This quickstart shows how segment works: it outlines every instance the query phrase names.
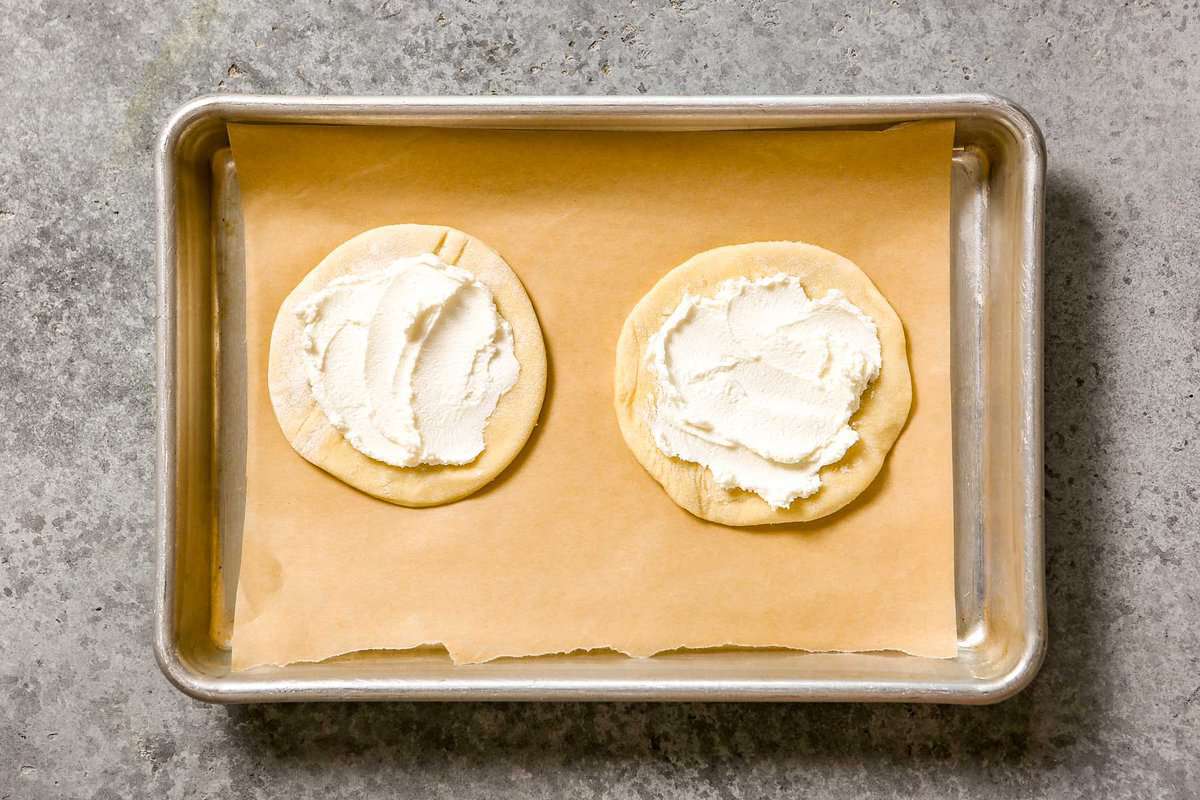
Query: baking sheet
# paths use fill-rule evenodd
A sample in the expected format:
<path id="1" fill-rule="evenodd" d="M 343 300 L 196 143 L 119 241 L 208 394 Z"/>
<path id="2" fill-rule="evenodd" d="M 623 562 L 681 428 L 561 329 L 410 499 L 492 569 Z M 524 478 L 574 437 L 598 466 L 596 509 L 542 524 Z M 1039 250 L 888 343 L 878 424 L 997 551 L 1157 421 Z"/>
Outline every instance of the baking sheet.
<path id="1" fill-rule="evenodd" d="M 638 656 L 680 647 L 779 646 L 818 650 L 897 650 L 942 658 L 955 653 L 949 387 L 949 173 L 953 123 L 937 121 L 878 132 L 587 133 L 230 125 L 246 220 L 248 419 L 246 519 L 233 644 L 233 668 L 319 659 L 354 650 L 444 644 L 456 662 L 607 647 Z M 611 407 L 613 346 L 627 311 L 661 274 L 694 253 L 725 243 L 800 238 L 848 255 L 872 277 L 905 321 L 915 381 L 914 414 L 880 477 L 854 505 L 822 522 L 760 530 L 734 529 L 699 521 L 671 503 L 623 445 Z M 522 455 L 492 486 L 465 501 L 433 509 L 402 509 L 362 495 L 298 458 L 278 430 L 265 387 L 267 342 L 278 305 L 299 279 L 334 246 L 368 227 L 403 221 L 452 225 L 481 237 L 503 254 L 525 283 L 539 314 L 550 356 L 551 380 L 541 424 Z"/>

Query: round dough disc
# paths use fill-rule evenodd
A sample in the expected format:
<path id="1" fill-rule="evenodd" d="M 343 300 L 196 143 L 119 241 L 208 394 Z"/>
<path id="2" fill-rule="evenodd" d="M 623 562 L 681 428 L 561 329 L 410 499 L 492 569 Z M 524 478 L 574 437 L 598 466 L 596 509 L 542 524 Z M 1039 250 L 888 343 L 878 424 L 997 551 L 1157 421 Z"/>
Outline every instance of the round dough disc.
<path id="1" fill-rule="evenodd" d="M 700 518 L 734 527 L 814 520 L 837 511 L 863 492 L 876 476 L 907 419 L 911 405 L 912 388 L 903 327 L 894 310 L 859 267 L 842 256 L 817 246 L 796 242 L 761 242 L 721 247 L 698 254 L 665 275 L 637 304 L 624 324 L 616 350 L 615 406 L 622 434 L 637 459 L 677 504 Z M 841 461 L 821 469 L 821 488 L 811 496 L 795 500 L 788 509 L 776 510 L 755 493 L 717 487 L 708 468 L 666 455 L 657 448 L 644 417 L 648 403 L 654 402 L 655 381 L 645 366 L 643 348 L 687 292 L 711 296 L 717 284 L 730 278 L 767 276 L 781 272 L 798 276 L 808 296 L 819 297 L 835 287 L 877 323 L 883 363 L 879 377 L 867 388 L 851 424 L 861 437 Z"/>
<path id="2" fill-rule="evenodd" d="M 499 255 L 481 241 L 459 230 L 442 226 L 403 224 L 370 229 L 340 245 L 309 273 L 283 302 L 274 324 L 270 346 L 268 380 L 270 396 L 278 422 L 293 448 L 305 459 L 361 491 L 396 504 L 416 507 L 443 504 L 465 497 L 487 484 L 513 461 L 529 437 L 537 421 L 545 393 L 547 362 L 541 331 L 534 309 L 517 275 Z M 373 459 L 353 448 L 329 422 L 312 396 L 301 356 L 302 325 L 294 313 L 295 306 L 339 276 L 381 268 L 392 260 L 434 252 L 445 262 L 471 271 L 492 292 L 500 314 L 510 323 L 514 336 L 514 350 L 521 369 L 516 384 L 501 397 L 484 431 L 485 449 L 470 465 L 397 467 Z"/>

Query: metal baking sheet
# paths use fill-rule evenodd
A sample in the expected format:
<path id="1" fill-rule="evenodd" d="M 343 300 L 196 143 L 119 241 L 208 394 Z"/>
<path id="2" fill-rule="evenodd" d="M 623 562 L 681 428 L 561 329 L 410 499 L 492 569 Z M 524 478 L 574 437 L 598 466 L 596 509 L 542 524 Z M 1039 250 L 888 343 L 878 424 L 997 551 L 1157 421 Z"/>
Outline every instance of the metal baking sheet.
<path id="1" fill-rule="evenodd" d="M 200 98 L 181 106 L 165 124 L 156 148 L 158 267 L 158 398 L 155 655 L 167 679 L 192 697 L 215 702 L 342 700 L 524 700 L 899 701 L 990 703 L 1009 697 L 1030 682 L 1042 660 L 1046 640 L 1042 505 L 1042 255 L 1044 144 L 1035 123 L 1012 102 L 984 94 L 922 97 L 804 97 L 386 98 L 228 96 Z M 245 369 L 242 225 L 236 175 L 225 128 L 228 122 L 625 130 L 837 129 L 875 127 L 922 119 L 954 119 L 956 135 L 952 182 L 952 371 L 955 483 L 955 550 L 959 645 L 957 657 L 943 661 L 892 653 L 815 653 L 769 650 L 726 650 L 673 653 L 640 660 L 614 655 L 555 655 L 456 667 L 440 649 L 358 654 L 324 662 L 231 673 L 228 652 L 244 502 Z"/>

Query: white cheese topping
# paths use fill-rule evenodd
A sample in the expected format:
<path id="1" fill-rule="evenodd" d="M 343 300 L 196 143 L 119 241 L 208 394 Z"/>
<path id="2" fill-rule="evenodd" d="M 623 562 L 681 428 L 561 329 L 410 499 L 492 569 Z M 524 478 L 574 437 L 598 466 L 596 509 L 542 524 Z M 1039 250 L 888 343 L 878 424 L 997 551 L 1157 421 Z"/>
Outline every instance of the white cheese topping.
<path id="1" fill-rule="evenodd" d="M 499 314 L 491 291 L 466 270 L 446 264 L 431 254 L 395 260 L 382 269 L 339 277 L 298 305 L 295 312 L 303 324 L 302 358 L 313 396 L 329 421 L 355 449 L 376 460 L 398 466 L 470 464 L 484 449 L 483 432 L 501 396 L 514 386 L 519 372 L 511 326 Z"/>
<path id="2" fill-rule="evenodd" d="M 797 498 L 809 497 L 821 487 L 820 468 L 838 462 L 859 437 L 848 421 L 859 408 L 861 395 L 881 369 L 881 349 L 875 323 L 836 289 L 810 301 L 796 276 L 781 273 L 757 279 L 738 278 L 720 282 L 713 298 L 686 295 L 647 344 L 646 364 L 657 383 L 657 401 L 646 412 L 656 446 L 665 454 L 708 467 L 719 487 L 753 491 L 775 508 L 786 508 Z"/>

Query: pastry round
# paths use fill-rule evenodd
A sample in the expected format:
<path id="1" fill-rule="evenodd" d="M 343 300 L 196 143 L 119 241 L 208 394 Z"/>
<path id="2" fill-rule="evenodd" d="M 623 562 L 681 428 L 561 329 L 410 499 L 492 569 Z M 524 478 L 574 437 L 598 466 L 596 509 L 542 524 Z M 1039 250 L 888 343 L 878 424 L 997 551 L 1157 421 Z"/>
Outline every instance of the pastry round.
<path id="1" fill-rule="evenodd" d="M 734 527 L 815 520 L 841 509 L 866 489 L 880 471 L 885 458 L 907 421 L 912 399 L 912 386 L 903 327 L 897 314 L 863 271 L 850 260 L 820 247 L 798 242 L 762 242 L 721 247 L 700 253 L 666 274 L 637 304 L 625 322 L 617 345 L 614 404 L 624 439 L 640 463 L 678 505 L 700 518 Z M 794 500 L 788 508 L 774 509 L 756 493 L 719 487 L 705 466 L 669 456 L 658 449 L 644 414 L 656 401 L 657 381 L 646 365 L 645 346 L 687 294 L 710 296 L 720 282 L 739 277 L 756 278 L 781 273 L 797 276 L 809 297 L 818 297 L 835 288 L 876 323 L 881 352 L 881 367 L 878 377 L 868 386 L 850 423 L 860 437 L 839 461 L 820 470 L 821 487 L 812 495 Z"/>
<path id="2" fill-rule="evenodd" d="M 517 275 L 497 253 L 478 239 L 456 229 L 442 226 L 405 224 L 374 228 L 348 240 L 323 259 L 285 299 L 275 320 L 270 344 L 268 384 L 272 405 L 285 437 L 302 457 L 350 485 L 370 495 L 400 505 L 418 507 L 448 503 L 474 493 L 501 473 L 520 452 L 537 423 L 545 392 L 547 365 L 541 330 L 532 305 Z M 471 463 L 460 465 L 427 465 L 400 468 L 374 459 L 355 449 L 331 423 L 313 396 L 302 357 L 303 324 L 296 313 L 297 306 L 340 276 L 378 269 L 396 260 L 432 253 L 445 263 L 467 269 L 492 293 L 498 312 L 511 326 L 519 372 L 515 385 L 501 396 L 484 429 L 484 450 Z"/>

